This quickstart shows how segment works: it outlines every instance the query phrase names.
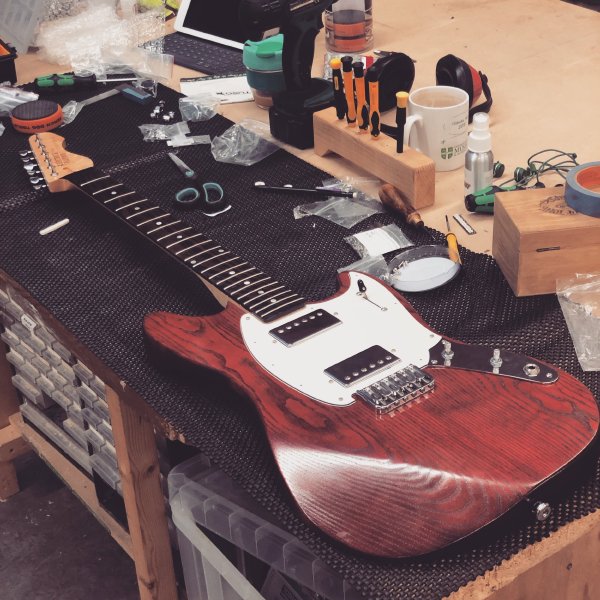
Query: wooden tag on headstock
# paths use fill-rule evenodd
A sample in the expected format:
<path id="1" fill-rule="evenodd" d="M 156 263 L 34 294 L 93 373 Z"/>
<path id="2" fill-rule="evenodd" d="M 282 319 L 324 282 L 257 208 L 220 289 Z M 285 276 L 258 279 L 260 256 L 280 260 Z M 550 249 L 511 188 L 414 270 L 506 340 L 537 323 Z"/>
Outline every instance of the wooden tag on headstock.
<path id="1" fill-rule="evenodd" d="M 60 192 L 76 187 L 64 178 L 73 173 L 92 167 L 93 163 L 90 158 L 69 152 L 65 148 L 65 140 L 62 136 L 49 132 L 44 132 L 29 136 L 29 143 L 50 192 Z"/>

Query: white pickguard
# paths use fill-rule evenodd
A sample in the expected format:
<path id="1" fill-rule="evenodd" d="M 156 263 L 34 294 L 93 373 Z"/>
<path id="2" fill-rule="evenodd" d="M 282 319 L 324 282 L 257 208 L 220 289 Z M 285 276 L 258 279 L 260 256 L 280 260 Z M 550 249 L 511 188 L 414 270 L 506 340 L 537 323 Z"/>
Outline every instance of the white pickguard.
<path id="1" fill-rule="evenodd" d="M 384 285 L 357 272 L 350 272 L 351 286 L 346 292 L 330 300 L 306 305 L 303 309 L 270 323 L 264 323 L 252 315 L 245 315 L 241 320 L 241 332 L 247 348 L 262 367 L 289 386 L 310 397 L 329 404 L 342 406 L 354 403 L 353 393 L 410 364 L 421 367 L 429 363 L 429 350 L 442 339 L 419 323 Z M 323 370 L 374 345 L 380 345 L 401 360 L 347 387 L 330 378 Z M 269 332 L 278 326 L 320 308 L 340 319 L 341 323 L 289 347 L 274 338 Z M 367 286 L 366 295 L 369 300 L 358 294 L 358 279 L 363 279 Z"/>

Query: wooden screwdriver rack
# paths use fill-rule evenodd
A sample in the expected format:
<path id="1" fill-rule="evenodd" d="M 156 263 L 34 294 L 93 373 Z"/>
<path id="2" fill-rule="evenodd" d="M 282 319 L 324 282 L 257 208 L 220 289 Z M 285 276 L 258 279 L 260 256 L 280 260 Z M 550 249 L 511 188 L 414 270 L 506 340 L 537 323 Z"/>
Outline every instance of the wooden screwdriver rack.
<path id="1" fill-rule="evenodd" d="M 350 127 L 345 120 L 338 119 L 335 108 L 328 108 L 314 114 L 313 120 L 314 136 L 314 152 L 321 157 L 330 152 L 337 154 L 385 181 L 392 184 L 405 194 L 412 206 L 417 209 L 433 205 L 435 194 L 435 164 L 432 159 L 419 152 L 408 147 L 401 153 L 396 153 L 396 141 L 383 133 L 376 138 L 367 131 L 362 131 L 356 126 Z"/>

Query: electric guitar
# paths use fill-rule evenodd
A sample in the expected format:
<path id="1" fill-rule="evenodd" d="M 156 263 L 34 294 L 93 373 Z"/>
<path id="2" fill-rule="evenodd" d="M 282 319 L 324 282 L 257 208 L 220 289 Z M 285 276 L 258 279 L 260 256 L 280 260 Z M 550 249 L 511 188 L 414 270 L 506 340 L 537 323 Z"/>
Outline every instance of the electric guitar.
<path id="1" fill-rule="evenodd" d="M 445 338 L 428 327 L 400 294 L 375 278 L 356 272 L 342 273 L 337 295 L 311 304 L 217 242 L 94 167 L 90 159 L 67 152 L 60 137 L 50 132 L 30 137 L 31 150 L 50 191 L 80 190 L 197 274 L 226 308 L 216 316 L 194 317 L 158 312 L 145 316 L 144 329 L 150 345 L 159 354 L 172 356 L 223 374 L 252 401 L 260 415 L 280 472 L 303 516 L 334 539 L 361 552 L 384 557 L 410 557 L 440 549 L 491 523 L 562 469 L 588 446 L 598 430 L 599 410 L 591 392 L 571 375 L 539 360 L 504 351 L 467 345 Z M 538 510 L 537 518 L 548 517 L 547 510 Z"/>

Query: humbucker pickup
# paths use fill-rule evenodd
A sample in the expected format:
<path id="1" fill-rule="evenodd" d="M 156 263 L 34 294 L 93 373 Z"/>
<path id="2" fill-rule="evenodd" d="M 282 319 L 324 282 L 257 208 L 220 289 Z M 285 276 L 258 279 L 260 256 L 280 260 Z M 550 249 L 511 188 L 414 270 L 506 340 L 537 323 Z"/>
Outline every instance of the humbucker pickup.
<path id="1" fill-rule="evenodd" d="M 377 344 L 325 369 L 325 373 L 344 386 L 349 386 L 353 384 L 357 381 L 391 365 L 398 361 L 398 357 Z"/>
<path id="2" fill-rule="evenodd" d="M 284 344 L 289 347 L 299 342 L 341 323 L 339 319 L 322 309 L 317 309 L 293 320 L 283 324 L 269 331 L 271 335 Z"/>
<path id="3" fill-rule="evenodd" d="M 379 413 L 387 413 L 430 391 L 434 386 L 434 379 L 428 374 L 413 365 L 409 366 L 394 373 L 365 388 L 359 390 L 355 393 Z"/>

